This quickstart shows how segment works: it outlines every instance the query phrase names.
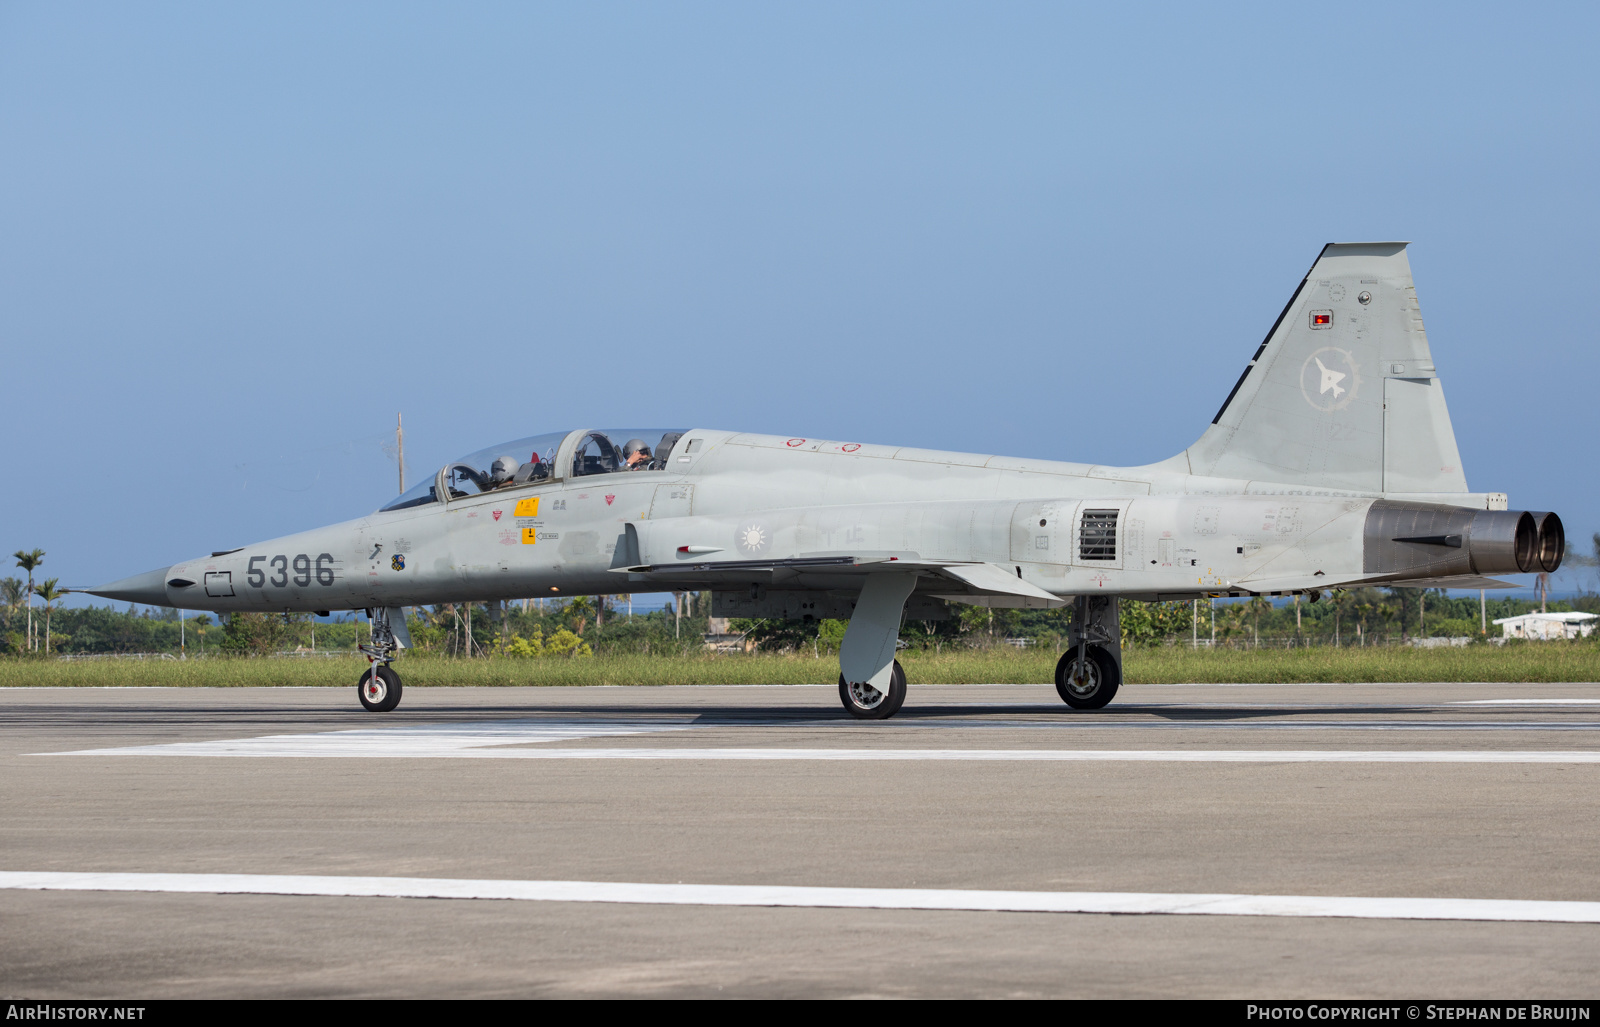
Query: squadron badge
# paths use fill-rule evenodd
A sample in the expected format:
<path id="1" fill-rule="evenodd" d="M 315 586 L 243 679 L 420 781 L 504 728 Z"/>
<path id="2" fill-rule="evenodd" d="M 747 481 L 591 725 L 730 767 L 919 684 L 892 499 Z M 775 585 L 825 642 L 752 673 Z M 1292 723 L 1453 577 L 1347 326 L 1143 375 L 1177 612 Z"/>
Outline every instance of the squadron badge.
<path id="1" fill-rule="evenodd" d="M 1303 396 L 1312 407 L 1323 412 L 1331 412 L 1348 406 L 1356 397 L 1361 381 L 1359 371 L 1351 354 L 1342 348 L 1325 347 L 1314 352 L 1306 359 L 1301 372 L 1301 384 Z"/>
<path id="2" fill-rule="evenodd" d="M 394 554 L 391 559 L 391 566 L 393 570 L 400 571 L 404 569 L 405 565 L 405 557 L 401 554 Z"/>

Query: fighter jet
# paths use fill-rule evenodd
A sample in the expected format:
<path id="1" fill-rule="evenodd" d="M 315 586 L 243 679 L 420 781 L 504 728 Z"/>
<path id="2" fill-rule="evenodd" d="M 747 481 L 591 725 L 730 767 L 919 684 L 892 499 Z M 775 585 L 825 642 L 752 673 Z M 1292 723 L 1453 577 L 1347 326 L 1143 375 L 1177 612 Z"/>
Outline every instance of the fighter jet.
<path id="1" fill-rule="evenodd" d="M 190 559 L 85 592 L 111 599 L 220 613 L 365 610 L 373 630 L 357 692 L 366 710 L 392 711 L 402 698 L 394 657 L 411 645 L 403 609 L 413 605 L 649 591 L 710 590 L 714 616 L 849 620 L 840 651 L 839 701 L 857 719 L 886 719 L 902 708 L 908 683 L 895 654 L 902 620 L 948 617 L 951 604 L 1040 609 L 1073 606 L 1068 643 L 1054 674 L 1059 696 L 1074 710 L 1100 709 L 1113 699 L 1122 679 L 1118 602 L 1230 596 L 1310 596 L 1352 586 L 1506 587 L 1487 575 L 1556 570 L 1564 554 L 1564 528 L 1555 513 L 1510 511 L 1505 493 L 1469 491 L 1439 376 L 1420 314 L 1404 242 L 1327 244 L 1270 329 L 1212 421 L 1192 446 L 1157 464 L 1123 467 L 696 428 L 663 430 L 585 428 L 518 439 L 463 456 L 375 512 L 351 521 Z"/>

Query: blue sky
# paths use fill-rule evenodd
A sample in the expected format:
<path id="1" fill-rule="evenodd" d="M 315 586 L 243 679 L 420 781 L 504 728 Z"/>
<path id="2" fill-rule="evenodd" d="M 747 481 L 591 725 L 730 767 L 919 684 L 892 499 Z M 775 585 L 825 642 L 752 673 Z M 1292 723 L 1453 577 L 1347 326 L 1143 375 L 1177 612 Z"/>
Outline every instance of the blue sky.
<path id="1" fill-rule="evenodd" d="M 1559 510 L 1576 540 L 1600 528 L 1591 452 L 1597 221 L 1595 7 L 1481 5 L 1199 5 L 899 4 L 93 4 L 0 2 L 0 383 L 6 394 L 0 550 L 46 548 L 46 573 L 82 585 L 370 511 L 394 492 L 394 464 L 382 448 L 403 410 L 412 475 L 499 440 L 588 424 L 693 425 L 1123 464 L 1161 460 L 1197 438 L 1324 241 L 1405 238 L 1472 488 L 1509 491 L 1514 505 Z"/>

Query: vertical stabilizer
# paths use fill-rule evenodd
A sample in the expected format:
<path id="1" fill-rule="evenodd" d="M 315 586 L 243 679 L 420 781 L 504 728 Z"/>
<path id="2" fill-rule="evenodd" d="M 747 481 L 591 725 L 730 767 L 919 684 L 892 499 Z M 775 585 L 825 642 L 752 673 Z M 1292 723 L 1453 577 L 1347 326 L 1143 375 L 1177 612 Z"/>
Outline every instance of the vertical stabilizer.
<path id="1" fill-rule="evenodd" d="M 1367 492 L 1464 493 L 1467 487 L 1442 388 L 1427 342 L 1404 243 L 1332 243 L 1325 247 L 1203 436 L 1180 457 L 1194 474 Z"/>

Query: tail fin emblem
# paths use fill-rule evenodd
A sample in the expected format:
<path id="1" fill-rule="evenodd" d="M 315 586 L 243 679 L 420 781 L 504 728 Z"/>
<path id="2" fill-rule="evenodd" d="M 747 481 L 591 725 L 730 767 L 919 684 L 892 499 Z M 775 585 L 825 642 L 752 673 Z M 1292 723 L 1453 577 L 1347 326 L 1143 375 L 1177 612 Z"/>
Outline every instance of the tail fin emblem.
<path id="1" fill-rule="evenodd" d="M 1347 407 L 1356 397 L 1361 381 L 1356 363 L 1349 351 L 1336 347 L 1325 347 L 1315 351 L 1306 358 L 1301 373 L 1302 392 L 1309 405 L 1321 412 L 1328 413 Z"/>
<path id="2" fill-rule="evenodd" d="M 1346 390 L 1337 384 L 1348 376 L 1345 373 L 1331 370 L 1324 365 L 1319 357 L 1314 359 L 1321 374 L 1319 393 L 1324 394 L 1332 390 L 1336 401 Z"/>

